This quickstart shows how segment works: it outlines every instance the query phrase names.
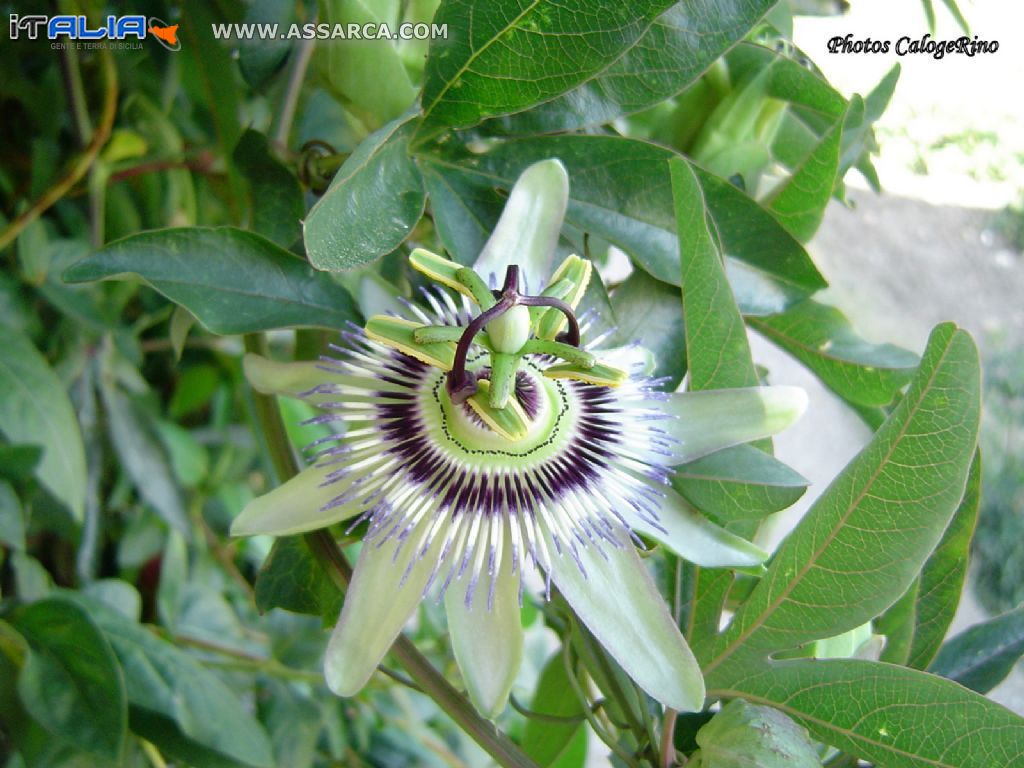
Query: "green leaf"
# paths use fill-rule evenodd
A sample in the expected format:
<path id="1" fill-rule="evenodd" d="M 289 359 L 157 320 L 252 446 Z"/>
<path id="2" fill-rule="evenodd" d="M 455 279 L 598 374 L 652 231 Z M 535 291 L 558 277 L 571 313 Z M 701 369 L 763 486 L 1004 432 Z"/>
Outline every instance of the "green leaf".
<path id="1" fill-rule="evenodd" d="M 13 615 L 12 623 L 28 642 L 30 649 L 18 679 L 18 690 L 23 704 L 32 717 L 54 735 L 83 750 L 117 763 L 123 753 L 127 731 L 127 712 L 125 684 L 121 669 L 108 643 L 84 609 L 66 599 L 46 598 L 19 609 Z"/>
<path id="2" fill-rule="evenodd" d="M 497 130 L 508 134 L 551 133 L 598 125 L 647 108 L 675 95 L 692 83 L 707 67 L 737 41 L 742 39 L 750 29 L 773 6 L 769 0 L 697 0 L 674 5 L 657 18 L 647 31 L 632 44 L 607 68 L 595 73 L 573 90 L 523 112 L 495 121 Z"/>
<path id="3" fill-rule="evenodd" d="M 753 705 L 736 698 L 727 704 L 705 725 L 697 733 L 696 740 L 701 749 L 691 759 L 692 768 L 748 768 L 752 766 L 759 768 L 820 768 L 821 761 L 805 730 L 779 711 L 770 707 Z"/>
<path id="4" fill-rule="evenodd" d="M 782 185 L 773 190 L 767 201 L 769 209 L 794 237 L 803 242 L 809 242 L 820 225 L 837 179 L 843 123 L 843 119 L 838 119 L 799 166 L 792 169 L 792 173 Z"/>
<path id="5" fill-rule="evenodd" d="M 324 57 L 326 78 L 332 89 L 340 95 L 345 107 L 372 129 L 398 117 L 408 109 L 417 95 L 397 49 L 392 42 L 382 39 L 346 39 L 320 41 L 318 48 Z M 380 2 L 357 0 L 326 0 L 321 4 L 323 20 L 332 25 L 371 24 L 376 28 L 383 23 L 392 25 L 394 21 L 381 14 Z"/>
<path id="6" fill-rule="evenodd" d="M 425 200 L 422 177 L 408 151 L 409 137 L 416 124 L 410 116 L 387 124 L 364 140 L 338 171 L 324 195 L 310 211 L 304 223 L 305 244 L 310 262 L 320 270 L 345 270 L 370 262 L 396 249 L 409 234 L 423 212 Z"/>
<path id="7" fill-rule="evenodd" d="M 19 550 L 25 550 L 25 529 L 22 509 L 20 502 L 11 485 L 6 480 L 0 480 L 0 544 Z"/>
<path id="8" fill-rule="evenodd" d="M 523 750 L 542 768 L 556 764 L 561 756 L 568 751 L 577 733 L 584 729 L 582 704 L 573 689 L 566 671 L 563 654 L 560 649 L 545 664 L 534 692 L 531 707 L 533 712 L 564 718 L 580 717 L 580 722 L 556 722 L 535 718 L 528 719 L 523 737 Z"/>
<path id="9" fill-rule="evenodd" d="M 180 361 L 190 331 L 196 320 L 190 312 L 179 304 L 173 311 L 169 324 L 168 334 L 176 361 Z"/>
<path id="10" fill-rule="evenodd" d="M 103 403 L 107 412 L 111 439 L 122 466 L 133 482 L 141 498 L 151 505 L 165 522 L 186 537 L 190 536 L 190 524 L 181 491 L 174 478 L 168 456 L 160 442 L 155 421 L 151 415 L 110 384 L 102 388 Z"/>
<path id="11" fill-rule="evenodd" d="M 317 743 L 325 724 L 323 715 L 316 699 L 302 694 L 286 681 L 269 680 L 267 684 L 268 694 L 260 703 L 261 719 L 266 725 L 274 746 L 275 766 L 311 766 L 316 764 Z"/>
<path id="12" fill-rule="evenodd" d="M 842 96 L 817 72 L 784 54 L 757 44 L 744 42 L 732 49 L 727 56 L 728 68 L 731 82 L 738 83 L 765 72 L 765 95 L 785 101 L 799 109 L 798 113 L 806 119 L 814 115 L 824 126 L 831 126 L 843 113 L 846 103 Z"/>
<path id="13" fill-rule="evenodd" d="M 221 385 L 222 381 L 222 374 L 220 370 L 212 365 L 199 365 L 187 366 L 178 379 L 168 407 L 168 416 L 175 420 L 181 420 L 185 417 L 206 406 Z"/>
<path id="14" fill-rule="evenodd" d="M 736 387 L 752 387 L 759 383 L 752 359 L 745 326 L 729 286 L 720 252 L 710 229 L 709 214 L 698 178 L 689 164 L 680 158 L 673 158 L 669 163 L 682 267 L 682 300 L 690 389 L 695 391 Z"/>
<path id="15" fill-rule="evenodd" d="M 430 162 L 430 157 L 424 157 L 422 163 L 425 183 L 437 232 L 450 258 L 466 266 L 472 265 L 483 248 L 499 219 L 505 200 L 498 192 L 491 180 L 464 171 L 456 166 Z"/>
<path id="16" fill-rule="evenodd" d="M 748 444 L 717 452 L 676 468 L 672 481 L 673 487 L 695 506 L 724 523 L 740 520 L 760 519 L 793 505 L 805 492 L 808 481 L 788 466 L 765 452 Z"/>
<path id="17" fill-rule="evenodd" d="M 106 636 L 124 671 L 132 731 L 152 742 L 162 751 L 185 760 L 189 764 L 216 767 L 243 765 L 268 768 L 274 764 L 271 747 L 266 733 L 235 694 L 231 692 L 217 676 L 203 668 L 193 659 L 143 626 L 135 623 L 105 605 L 75 594 L 73 600 L 88 609 L 89 614 Z"/>
<path id="18" fill-rule="evenodd" d="M 934 329 L 919 370 L 904 398 L 867 446 L 850 463 L 822 495 L 780 547 L 764 577 L 736 613 L 728 629 L 707 649 L 701 648 L 705 672 L 713 680 L 730 666 L 749 667 L 742 660 L 795 647 L 812 640 L 838 635 L 877 616 L 905 592 L 940 539 L 963 494 L 970 462 L 976 446 L 980 406 L 980 371 L 976 348 L 970 336 L 950 323 Z"/>
<path id="19" fill-rule="evenodd" d="M 173 422 L 160 420 L 154 422 L 153 425 L 170 461 L 170 466 L 177 481 L 186 487 L 196 487 L 205 478 L 209 468 L 209 455 L 205 447 L 193 435 L 189 430 Z"/>
<path id="20" fill-rule="evenodd" d="M 36 475 L 44 486 L 69 509 L 78 521 L 83 518 L 86 487 L 86 468 L 83 444 L 78 421 L 63 385 L 28 338 L 8 328 L 0 352 L 0 431 L 11 442 L 37 445 L 43 448 L 42 459 L 36 468 Z"/>
<path id="21" fill-rule="evenodd" d="M 886 406 L 893 402 L 901 389 L 910 380 L 918 360 L 913 353 L 889 344 L 872 344 L 859 337 L 839 310 L 810 300 L 790 307 L 783 313 L 750 319 L 750 326 L 798 359 L 836 393 L 848 401 L 865 406 Z"/>
<path id="22" fill-rule="evenodd" d="M 470 127 L 489 117 L 508 114 L 560 96 L 592 78 L 629 50 L 648 29 L 656 17 L 672 4 L 671 0 L 642 0 L 628 4 L 606 0 L 593 0 L 584 7 L 545 0 L 496 0 L 483 4 L 467 0 L 443 0 L 434 18 L 434 24 L 447 24 L 448 36 L 432 41 L 425 70 L 422 98 L 423 132 L 429 135 L 444 129 Z"/>
<path id="23" fill-rule="evenodd" d="M 687 364 L 682 309 L 680 302 L 679 289 L 656 280 L 643 271 L 637 270 L 615 289 L 610 298 L 611 305 L 618 320 L 617 329 L 611 345 L 623 345 L 635 342 L 650 350 L 655 355 L 656 367 L 652 376 L 669 378 L 662 388 L 672 392 L 677 388 L 685 373 Z"/>
<path id="24" fill-rule="evenodd" d="M 906 665 L 919 669 L 926 669 L 936 655 L 954 618 L 966 580 L 971 542 L 977 521 L 981 495 L 981 456 L 976 452 L 968 477 L 965 493 L 939 544 L 922 569 L 917 592 L 914 629 Z"/>
<path id="25" fill-rule="evenodd" d="M 725 697 L 742 697 L 751 702 L 775 707 L 806 727 L 813 737 L 874 764 L 891 768 L 988 768 L 1017 765 L 1024 756 L 1024 720 L 1003 707 L 943 678 L 898 666 L 859 660 L 799 660 L 769 663 L 756 671 L 748 669 L 714 686 L 709 695 Z"/>
<path id="26" fill-rule="evenodd" d="M 986 693 L 999 684 L 1012 670 L 1024 653 L 1024 605 L 1011 611 L 971 627 L 947 641 L 939 651 L 928 671 L 951 679 L 964 686 L 980 693 Z"/>
<path id="27" fill-rule="evenodd" d="M 41 446 L 24 444 L 14 445 L 2 444 L 0 448 L 0 478 L 15 482 L 20 482 L 30 477 L 39 464 L 44 452 Z"/>
<path id="28" fill-rule="evenodd" d="M 536 138 L 504 142 L 480 157 L 458 158 L 451 164 L 466 174 L 475 175 L 484 183 L 509 188 L 522 170 L 534 161 L 557 156 L 565 165 L 570 175 L 570 195 L 566 222 L 579 229 L 599 236 L 627 252 L 643 269 L 660 281 L 679 286 L 682 278 L 668 159 L 679 156 L 664 147 L 624 138 L 586 135 Z M 729 257 L 727 271 L 740 306 L 745 313 L 764 314 L 777 311 L 827 285 L 800 244 L 766 211 L 733 185 L 693 166 L 723 253 Z"/>
<path id="29" fill-rule="evenodd" d="M 273 40 L 259 39 L 255 38 L 238 40 L 238 61 L 240 72 L 247 83 L 254 89 L 258 91 L 264 88 L 270 80 L 283 66 L 295 41 L 291 40 Z M 269 23 L 276 23 L 282 26 L 298 21 L 296 14 L 296 4 L 287 0 L 255 0 L 248 7 L 245 13 L 244 23 L 252 24 Z"/>
<path id="30" fill-rule="evenodd" d="M 351 295 L 328 276 L 316 273 L 304 262 L 259 235 L 228 227 L 212 228 L 161 229 L 131 236 L 115 242 L 73 266 L 64 273 L 64 280 L 78 282 L 137 275 L 169 299 L 186 307 L 209 330 L 222 334 L 244 333 L 289 326 L 318 326 L 336 329 L 357 318 Z"/>
<path id="31" fill-rule="evenodd" d="M 885 637 L 885 644 L 878 659 L 883 662 L 905 665 L 910 653 L 910 647 L 913 637 L 915 622 L 915 609 L 921 579 L 915 579 L 908 590 L 891 606 L 873 622 L 873 627 L 877 633 Z M 851 654 L 823 654 L 837 656 L 848 656 Z M 815 644 L 821 646 L 822 640 Z"/>
<path id="32" fill-rule="evenodd" d="M 301 235 L 301 220 L 306 212 L 302 190 L 295 175 L 272 155 L 266 136 L 251 129 L 245 131 L 233 153 L 234 162 L 248 182 L 250 194 L 251 226 L 252 230 L 283 247 L 287 248 L 297 241 Z"/>
<path id="33" fill-rule="evenodd" d="M 255 586 L 255 597 L 257 609 L 264 612 L 276 607 L 293 612 L 314 615 L 331 621 L 340 611 L 342 596 L 300 536 L 277 537 L 270 553 L 259 572 Z"/>

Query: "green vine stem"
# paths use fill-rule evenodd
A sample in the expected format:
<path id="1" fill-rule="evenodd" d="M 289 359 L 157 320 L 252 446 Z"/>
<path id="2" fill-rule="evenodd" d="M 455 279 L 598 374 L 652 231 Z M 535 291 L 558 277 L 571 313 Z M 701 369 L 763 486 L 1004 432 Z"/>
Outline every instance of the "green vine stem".
<path id="1" fill-rule="evenodd" d="M 400 634 L 391 651 L 416 685 L 440 707 L 500 765 L 506 768 L 539 768 L 506 734 L 480 716 L 469 701 L 444 678 L 404 635 Z M 298 473 L 299 469 L 274 397 L 253 392 L 255 414 L 279 482 L 284 482 Z M 330 534 L 325 529 L 304 534 L 304 541 L 338 589 L 344 594 L 352 575 L 352 567 Z M 263 334 L 248 334 L 244 340 L 246 351 L 266 355 L 266 342 Z"/>
<path id="2" fill-rule="evenodd" d="M 674 734 L 677 717 L 677 711 L 668 707 L 665 712 L 663 720 L 662 735 L 660 747 L 661 768 L 672 768 L 676 763 L 676 752 L 674 744 Z"/>

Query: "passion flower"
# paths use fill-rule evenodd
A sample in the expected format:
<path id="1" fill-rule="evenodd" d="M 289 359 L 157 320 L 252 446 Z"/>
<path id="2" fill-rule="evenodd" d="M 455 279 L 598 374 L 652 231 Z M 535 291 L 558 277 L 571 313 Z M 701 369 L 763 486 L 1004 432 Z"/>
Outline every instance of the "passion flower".
<path id="1" fill-rule="evenodd" d="M 572 255 L 550 273 L 568 197 L 568 177 L 557 159 L 530 166 L 516 183 L 497 226 L 472 270 L 418 248 L 409 258 L 413 267 L 450 290 L 426 294 L 423 307 L 409 303 L 404 317 L 381 315 L 343 333 L 336 357 L 287 365 L 247 355 L 245 370 L 256 390 L 301 397 L 323 409 L 322 420 L 345 422 L 346 429 L 299 475 L 248 505 L 232 525 L 234 535 L 295 534 L 346 521 L 368 525 L 341 616 L 326 650 L 326 682 L 338 695 L 353 695 L 363 687 L 423 597 L 431 593 L 444 600 L 454 653 L 472 700 L 480 712 L 492 718 L 504 707 L 521 660 L 523 637 L 519 614 L 526 570 L 536 568 L 560 591 L 583 622 L 640 687 L 668 707 L 691 712 L 703 706 L 704 688 L 700 669 L 636 551 L 645 535 L 704 567 L 756 567 L 767 553 L 718 527 L 693 510 L 667 483 L 672 467 L 725 447 L 771 435 L 794 421 L 805 407 L 804 392 L 787 386 L 669 394 L 656 390 L 651 355 L 637 346 L 603 349 L 599 338 L 588 341 L 574 314 L 591 276 L 591 263 Z"/>

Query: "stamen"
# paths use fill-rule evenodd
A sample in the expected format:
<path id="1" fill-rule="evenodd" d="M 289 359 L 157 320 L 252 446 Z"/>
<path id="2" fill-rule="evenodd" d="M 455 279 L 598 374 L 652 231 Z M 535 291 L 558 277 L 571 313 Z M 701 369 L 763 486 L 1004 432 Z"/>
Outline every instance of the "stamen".
<path id="1" fill-rule="evenodd" d="M 517 306 L 554 308 L 566 316 L 569 326 L 568 331 L 558 337 L 558 341 L 569 346 L 578 348 L 580 344 L 580 327 L 571 305 L 560 299 L 548 296 L 532 296 L 520 294 L 518 290 L 519 278 L 519 265 L 510 265 L 507 269 L 504 283 L 500 291 L 495 291 L 496 303 L 476 316 L 468 325 L 458 341 L 452 367 L 447 376 L 447 390 L 452 402 L 457 405 L 463 403 L 475 394 L 478 388 L 476 376 L 465 369 L 470 348 L 477 335 L 490 323 Z M 495 402 L 504 402 L 504 397 L 496 395 Z"/>

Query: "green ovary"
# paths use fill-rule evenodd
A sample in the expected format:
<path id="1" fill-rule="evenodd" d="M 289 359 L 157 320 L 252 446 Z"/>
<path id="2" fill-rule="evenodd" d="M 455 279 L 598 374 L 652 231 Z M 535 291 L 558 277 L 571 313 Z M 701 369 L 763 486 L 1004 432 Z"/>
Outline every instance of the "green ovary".
<path id="1" fill-rule="evenodd" d="M 532 362 L 524 361 L 521 370 L 535 389 L 538 407 L 525 435 L 513 441 L 496 433 L 480 421 L 467 404 L 453 405 L 447 392 L 443 372 L 433 372 L 424 380 L 418 396 L 419 411 L 427 437 L 437 449 L 469 470 L 522 472 L 539 465 L 564 451 L 572 440 L 579 417 L 578 395 L 569 383 L 545 378 Z M 482 356 L 474 365 L 479 371 L 487 357 Z"/>

